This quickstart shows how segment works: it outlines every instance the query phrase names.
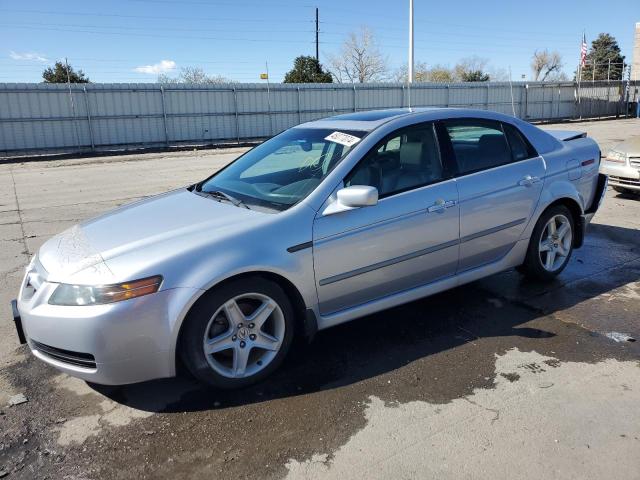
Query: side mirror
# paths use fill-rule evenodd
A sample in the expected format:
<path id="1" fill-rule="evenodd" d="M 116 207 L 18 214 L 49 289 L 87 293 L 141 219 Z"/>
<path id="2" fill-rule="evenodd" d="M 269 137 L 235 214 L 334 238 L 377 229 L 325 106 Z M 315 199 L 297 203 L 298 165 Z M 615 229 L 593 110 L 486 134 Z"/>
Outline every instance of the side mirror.
<path id="1" fill-rule="evenodd" d="M 337 200 L 332 203 L 323 211 L 323 215 L 328 215 L 357 208 L 376 205 L 378 202 L 378 191 L 376 187 L 361 185 L 355 185 L 338 190 L 336 194 Z"/>

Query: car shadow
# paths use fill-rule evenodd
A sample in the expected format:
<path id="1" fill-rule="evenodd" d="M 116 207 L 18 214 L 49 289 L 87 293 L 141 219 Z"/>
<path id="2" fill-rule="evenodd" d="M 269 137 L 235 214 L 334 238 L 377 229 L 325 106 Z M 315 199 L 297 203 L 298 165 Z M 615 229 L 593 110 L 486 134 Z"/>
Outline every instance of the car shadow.
<path id="1" fill-rule="evenodd" d="M 617 192 L 616 190 L 615 197 L 616 198 L 626 199 L 633 200 L 640 200 L 640 192 L 635 193 L 633 192 Z"/>
<path id="2" fill-rule="evenodd" d="M 249 388 L 233 391 L 214 390 L 200 385 L 186 373 L 176 377 L 117 387 L 90 386 L 115 401 L 140 410 L 168 413 L 217 409 L 245 405 L 343 387 L 399 369 L 415 361 L 449 351 L 485 338 L 514 337 L 514 344 L 522 339 L 544 339 L 554 337 L 552 329 L 537 328 L 527 324 L 627 284 L 640 278 L 639 230 L 595 224 L 583 247 L 576 251 L 569 265 L 559 278 L 547 285 L 531 281 L 514 271 L 507 271 L 470 284 L 319 332 L 312 344 L 296 345 L 282 367 L 267 380 Z M 624 264 L 623 275 L 602 274 Z M 448 374 L 456 375 L 453 366 Z"/>

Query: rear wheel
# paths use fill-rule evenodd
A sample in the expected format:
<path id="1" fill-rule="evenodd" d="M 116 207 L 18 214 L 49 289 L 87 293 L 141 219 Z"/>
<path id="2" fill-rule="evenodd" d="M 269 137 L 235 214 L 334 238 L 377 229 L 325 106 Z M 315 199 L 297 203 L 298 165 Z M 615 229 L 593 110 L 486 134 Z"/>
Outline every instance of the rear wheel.
<path id="1" fill-rule="evenodd" d="M 234 281 L 208 292 L 196 305 L 188 316 L 181 337 L 181 355 L 184 362 L 193 375 L 201 381 L 215 387 L 229 389 L 244 387 L 264 379 L 281 364 L 291 345 L 294 327 L 294 313 L 291 303 L 279 285 L 266 279 L 257 277 Z"/>
<path id="2" fill-rule="evenodd" d="M 564 270 L 571 256 L 573 250 L 574 222 L 570 211 L 565 206 L 559 205 L 550 208 L 541 215 L 533 231 L 524 264 L 518 269 L 525 275 L 538 280 L 549 281 L 553 279 Z"/>

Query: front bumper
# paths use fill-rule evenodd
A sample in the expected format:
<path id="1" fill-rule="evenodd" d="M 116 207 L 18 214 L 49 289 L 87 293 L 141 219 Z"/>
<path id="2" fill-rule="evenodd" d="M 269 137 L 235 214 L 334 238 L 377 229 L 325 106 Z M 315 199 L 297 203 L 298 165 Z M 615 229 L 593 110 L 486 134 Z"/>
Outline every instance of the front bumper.
<path id="1" fill-rule="evenodd" d="M 195 293 L 195 289 L 169 289 L 142 297 L 106 305 L 82 306 L 59 306 L 46 303 L 56 285 L 43 282 L 33 297 L 25 298 L 22 291 L 17 303 L 17 308 L 28 344 L 33 354 L 41 360 L 68 374 L 94 383 L 116 385 L 133 383 L 175 375 L 175 363 L 176 319 L 186 299 Z"/>
<path id="2" fill-rule="evenodd" d="M 627 163 L 621 163 L 611 162 L 604 160 L 600 167 L 600 172 L 609 176 L 609 185 L 622 187 L 631 190 L 640 191 L 640 169 L 636 167 L 631 166 Z"/>

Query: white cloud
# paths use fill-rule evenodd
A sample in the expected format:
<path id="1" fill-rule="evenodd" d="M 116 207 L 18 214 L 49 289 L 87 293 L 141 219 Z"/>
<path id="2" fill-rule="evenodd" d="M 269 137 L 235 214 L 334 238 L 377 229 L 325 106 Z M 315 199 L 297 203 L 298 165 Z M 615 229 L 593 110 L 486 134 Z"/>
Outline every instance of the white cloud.
<path id="1" fill-rule="evenodd" d="M 17 60 L 22 60 L 42 62 L 48 62 L 48 59 L 42 54 L 34 52 L 20 52 L 10 51 L 10 58 Z"/>
<path id="2" fill-rule="evenodd" d="M 161 60 L 160 62 L 152 65 L 145 65 L 137 67 L 133 70 L 139 73 L 150 74 L 156 74 L 165 73 L 174 70 L 176 67 L 176 62 L 171 60 Z"/>

